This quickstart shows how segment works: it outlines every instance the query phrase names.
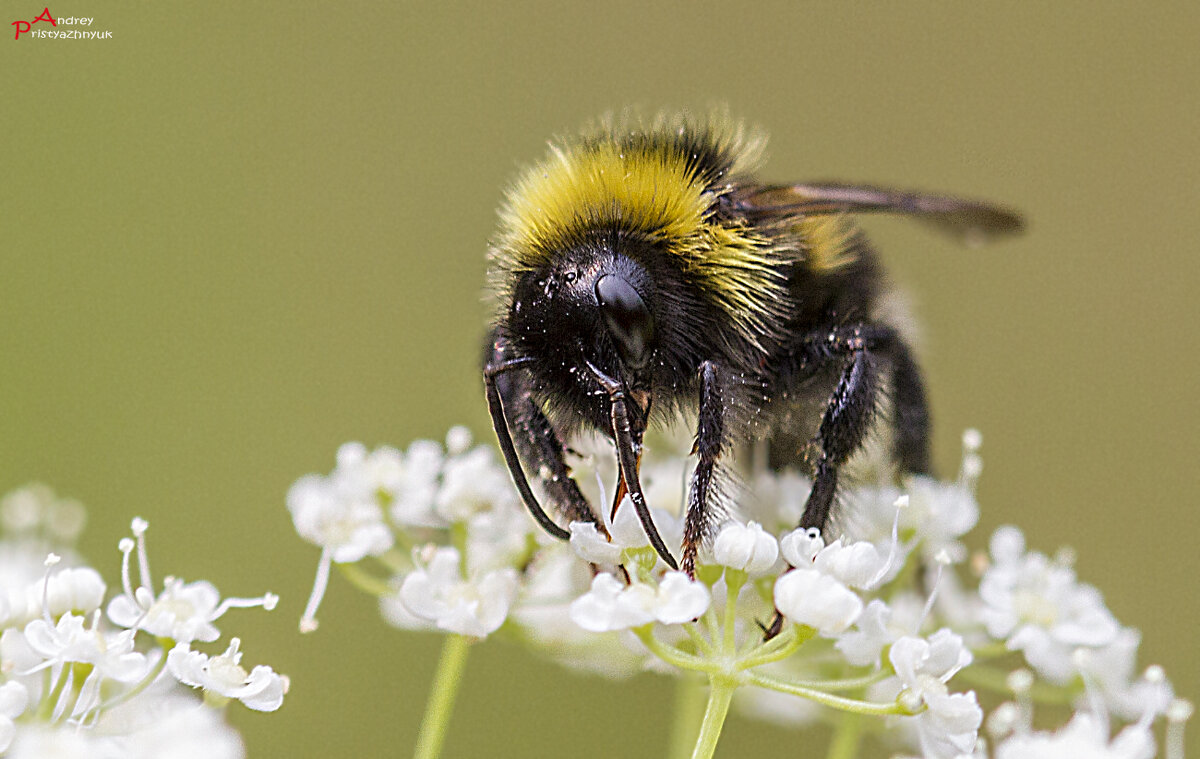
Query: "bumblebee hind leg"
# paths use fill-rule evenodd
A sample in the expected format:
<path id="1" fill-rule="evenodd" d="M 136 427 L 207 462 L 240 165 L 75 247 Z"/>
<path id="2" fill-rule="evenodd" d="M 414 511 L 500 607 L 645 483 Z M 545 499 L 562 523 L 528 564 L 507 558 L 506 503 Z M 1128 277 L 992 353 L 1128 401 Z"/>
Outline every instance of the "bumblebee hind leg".
<path id="1" fill-rule="evenodd" d="M 932 470 L 930 462 L 930 417 L 927 399 L 921 374 L 909 348 L 901 341 L 895 340 L 892 349 L 892 376 L 891 385 L 894 422 L 895 426 L 894 456 L 901 472 L 912 474 L 930 474 Z"/>
<path id="2" fill-rule="evenodd" d="M 829 400 L 818 430 L 818 441 L 821 453 L 815 468 L 812 488 L 799 525 L 802 529 L 814 527 L 823 530 L 828 520 L 836 489 L 839 469 L 862 445 L 876 411 L 879 379 L 878 361 L 871 351 L 862 348 L 852 351 L 836 387 Z"/>
<path id="3" fill-rule="evenodd" d="M 799 527 L 823 530 L 828 522 L 837 487 L 839 468 L 862 447 L 877 414 L 883 381 L 888 370 L 895 426 L 893 456 L 901 471 L 907 473 L 925 473 L 929 471 L 929 415 L 922 379 L 910 351 L 892 327 L 868 323 L 815 331 L 803 340 L 797 357 L 801 365 L 818 368 L 832 361 L 844 363 L 837 385 L 827 401 L 815 440 L 820 452 L 814 470 L 814 482 Z"/>

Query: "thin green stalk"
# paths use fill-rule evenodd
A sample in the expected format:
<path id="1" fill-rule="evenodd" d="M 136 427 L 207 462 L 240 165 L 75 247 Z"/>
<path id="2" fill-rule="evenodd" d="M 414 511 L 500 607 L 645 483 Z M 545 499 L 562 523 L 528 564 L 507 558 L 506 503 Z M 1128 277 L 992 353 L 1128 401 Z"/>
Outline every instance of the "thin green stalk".
<path id="1" fill-rule="evenodd" d="M 460 685 L 470 643 L 467 637 L 451 633 L 444 643 L 420 729 L 414 759 L 437 759 L 441 752 L 456 696 Z"/>
<path id="2" fill-rule="evenodd" d="M 413 562 L 411 555 L 411 542 L 403 532 L 396 532 L 396 541 L 400 543 L 403 536 L 403 542 L 402 547 L 406 550 L 400 550 L 395 547 L 375 557 L 377 561 L 392 573 L 408 570 L 412 568 Z"/>
<path id="3" fill-rule="evenodd" d="M 676 683 L 675 711 L 670 740 L 668 755 L 671 759 L 688 759 L 692 754 L 694 737 L 698 734 L 702 724 L 706 699 L 704 687 L 704 680 L 685 672 L 680 675 Z"/>
<path id="4" fill-rule="evenodd" d="M 52 722 L 55 726 L 66 724 L 73 714 L 75 710 L 79 705 L 79 700 L 83 689 L 94 669 L 94 665 L 82 662 L 74 662 L 70 666 L 72 674 L 68 681 L 70 692 L 64 694 L 68 701 L 64 703 L 64 708 L 57 719 Z M 60 699 L 56 698 L 56 702 Z"/>
<path id="5" fill-rule="evenodd" d="M 702 722 L 692 755 L 692 759 L 711 759 L 714 754 L 728 711 L 733 694 L 737 686 L 736 681 L 730 678 L 715 676 L 710 678 L 710 692 Z"/>
<path id="6" fill-rule="evenodd" d="M 174 645 L 174 640 L 159 637 L 157 641 L 164 652 L 152 670 L 138 683 L 129 690 L 122 693 L 108 702 L 101 705 L 95 709 L 97 713 L 110 709 L 120 704 L 128 701 L 142 692 L 156 680 L 165 668 L 167 664 L 167 653 Z"/>
<path id="7" fill-rule="evenodd" d="M 994 641 L 979 646 L 970 650 L 976 663 L 986 659 L 1002 657 L 1014 653 L 1005 643 L 998 641 Z"/>
<path id="8" fill-rule="evenodd" d="M 863 676 L 836 680 L 790 681 L 795 685 L 800 687 L 813 688 L 831 692 L 861 689 L 886 679 L 892 675 L 886 670 L 882 669 Z"/>
<path id="9" fill-rule="evenodd" d="M 667 663 L 680 669 L 707 672 L 712 672 L 716 670 L 716 665 L 707 660 L 682 651 L 659 640 L 653 635 L 653 624 L 649 624 L 632 630 L 650 651 Z"/>
<path id="10" fill-rule="evenodd" d="M 732 656 L 736 648 L 735 636 L 736 626 L 736 615 L 738 595 L 747 578 L 746 573 L 738 570 L 727 569 L 725 573 L 726 587 L 727 592 L 724 613 L 722 651 Z"/>
<path id="11" fill-rule="evenodd" d="M 335 563 L 334 565 L 354 586 L 371 595 L 378 596 L 386 596 L 394 591 L 387 581 L 371 574 L 365 570 L 358 563 Z"/>
<path id="12" fill-rule="evenodd" d="M 738 668 L 743 670 L 780 660 L 789 656 L 816 634 L 816 629 L 805 626 L 791 626 L 778 636 L 760 647 L 757 651 L 753 651 L 738 662 Z"/>
<path id="13" fill-rule="evenodd" d="M 697 624 L 688 623 L 683 625 L 684 630 L 688 635 L 696 649 L 698 653 L 709 655 L 712 653 L 712 647 L 699 631 Z"/>
<path id="14" fill-rule="evenodd" d="M 975 687 L 998 693 L 1012 693 L 1008 681 L 1009 673 L 979 664 L 964 668 L 955 675 L 955 679 Z M 1057 686 L 1041 681 L 1035 681 L 1028 693 L 1035 703 L 1050 705 L 1066 705 L 1072 703 L 1079 691 L 1070 687 Z"/>
<path id="15" fill-rule="evenodd" d="M 854 759 L 857 755 L 862 736 L 861 723 L 861 716 L 852 712 L 843 712 L 837 724 L 826 755 L 826 759 Z"/>
<path id="16" fill-rule="evenodd" d="M 75 665 L 64 662 L 60 671 L 59 677 L 47 695 L 43 697 L 38 713 L 38 720 L 47 721 L 52 715 L 66 685 L 70 679 Z M 47 672 L 51 671 L 48 667 Z"/>
<path id="17" fill-rule="evenodd" d="M 747 673 L 749 683 L 781 692 L 799 696 L 830 707 L 859 714 L 877 716 L 896 714 L 908 715 L 912 714 L 897 702 L 887 703 L 869 702 L 837 696 L 814 689 L 798 686 L 791 683 L 757 673 Z"/>

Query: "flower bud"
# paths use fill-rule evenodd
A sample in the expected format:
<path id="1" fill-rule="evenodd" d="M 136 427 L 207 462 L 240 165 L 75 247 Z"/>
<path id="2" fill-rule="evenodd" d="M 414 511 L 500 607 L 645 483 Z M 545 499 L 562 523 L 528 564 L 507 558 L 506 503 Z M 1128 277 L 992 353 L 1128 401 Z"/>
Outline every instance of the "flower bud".
<path id="1" fill-rule="evenodd" d="M 727 567 L 744 571 L 752 575 L 766 574 L 775 564 L 779 555 L 779 548 L 776 539 L 755 522 L 744 525 L 732 520 L 722 527 L 713 544 L 713 554 L 716 562 Z"/>

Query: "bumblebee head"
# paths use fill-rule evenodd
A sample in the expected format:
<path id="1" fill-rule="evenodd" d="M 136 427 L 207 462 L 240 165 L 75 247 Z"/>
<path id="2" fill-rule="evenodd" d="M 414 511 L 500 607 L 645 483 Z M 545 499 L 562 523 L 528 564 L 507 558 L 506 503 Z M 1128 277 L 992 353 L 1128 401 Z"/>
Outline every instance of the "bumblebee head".
<path id="1" fill-rule="evenodd" d="M 546 357 L 551 365 L 576 369 L 577 381 L 594 388 L 595 380 L 579 370 L 590 363 L 611 377 L 617 378 L 630 390 L 649 389 L 657 344 L 654 280 L 644 266 L 609 243 L 589 243 L 570 250 L 525 273 L 514 286 L 507 319 L 509 336 L 524 354 Z"/>

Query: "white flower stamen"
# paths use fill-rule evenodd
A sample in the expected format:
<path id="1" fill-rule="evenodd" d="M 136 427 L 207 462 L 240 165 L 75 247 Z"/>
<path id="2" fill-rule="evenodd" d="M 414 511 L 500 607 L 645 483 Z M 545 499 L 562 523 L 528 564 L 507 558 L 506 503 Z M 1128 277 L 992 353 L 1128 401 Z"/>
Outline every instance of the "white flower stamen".
<path id="1" fill-rule="evenodd" d="M 50 576 L 51 568 L 58 564 L 61 560 L 60 556 L 51 552 L 47 557 L 44 563 L 45 569 L 43 581 L 42 608 L 43 619 L 49 624 L 53 624 L 49 609 L 49 594 Z"/>
<path id="2" fill-rule="evenodd" d="M 330 549 L 326 547 L 322 551 L 319 561 L 314 584 L 299 624 L 300 633 L 307 633 L 315 631 L 319 624 L 316 618 L 316 614 L 322 601 L 327 588 L 330 575 L 332 562 Z"/>
<path id="3" fill-rule="evenodd" d="M 149 526 L 146 520 L 139 517 L 132 520 L 131 528 L 136 540 L 140 581 L 141 587 L 152 588 L 153 586 L 145 543 L 145 534 Z"/>

